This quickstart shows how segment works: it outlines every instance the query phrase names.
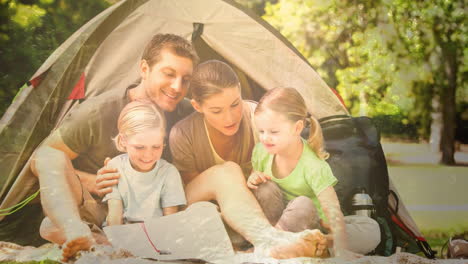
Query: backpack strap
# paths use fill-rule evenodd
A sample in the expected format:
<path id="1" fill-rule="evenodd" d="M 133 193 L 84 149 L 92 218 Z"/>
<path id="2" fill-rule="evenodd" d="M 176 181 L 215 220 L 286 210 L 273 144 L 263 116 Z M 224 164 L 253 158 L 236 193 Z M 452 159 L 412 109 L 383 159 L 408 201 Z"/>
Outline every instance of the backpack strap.
<path id="1" fill-rule="evenodd" d="M 321 123 L 334 119 L 347 118 L 351 118 L 351 116 L 347 115 L 331 115 L 333 116 L 329 116 L 318 119 L 318 122 Z"/>

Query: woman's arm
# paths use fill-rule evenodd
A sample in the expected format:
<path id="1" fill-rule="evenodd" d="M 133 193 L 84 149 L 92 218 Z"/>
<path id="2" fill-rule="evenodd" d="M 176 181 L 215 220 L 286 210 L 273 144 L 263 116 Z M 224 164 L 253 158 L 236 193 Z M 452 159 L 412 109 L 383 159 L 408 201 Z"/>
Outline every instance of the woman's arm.
<path id="1" fill-rule="evenodd" d="M 179 210 L 179 206 L 173 206 L 169 207 L 163 208 L 163 215 L 165 216 L 173 214 L 178 212 Z"/>
<path id="2" fill-rule="evenodd" d="M 341 256 L 343 252 L 347 250 L 347 238 L 345 230 L 344 216 L 343 216 L 336 193 L 333 187 L 329 185 L 326 189 L 319 193 L 318 198 L 329 223 L 333 238 L 333 245 L 334 251 L 336 256 Z"/>
<path id="3" fill-rule="evenodd" d="M 111 199 L 107 201 L 108 205 L 108 215 L 106 219 L 107 223 L 108 226 L 115 225 L 119 225 L 123 224 L 123 207 L 122 200 L 112 199 Z"/>
<path id="4" fill-rule="evenodd" d="M 181 177 L 184 184 L 185 185 L 186 185 L 199 175 L 201 173 L 195 172 L 180 172 Z"/>

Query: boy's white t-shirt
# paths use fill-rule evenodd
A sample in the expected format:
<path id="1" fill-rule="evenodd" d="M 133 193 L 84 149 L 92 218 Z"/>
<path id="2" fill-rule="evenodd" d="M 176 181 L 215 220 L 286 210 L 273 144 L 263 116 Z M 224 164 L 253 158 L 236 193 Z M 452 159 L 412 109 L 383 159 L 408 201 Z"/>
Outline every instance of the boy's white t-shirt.
<path id="1" fill-rule="evenodd" d="M 147 172 L 141 172 L 137 171 L 131 166 L 128 154 L 125 153 L 114 158 L 108 163 L 109 167 L 117 169 L 121 176 L 119 179 L 118 185 L 113 187 L 112 192 L 108 194 L 103 198 L 103 202 L 113 199 L 122 200 L 124 211 L 124 223 L 142 221 L 157 217 L 163 216 L 163 208 L 187 204 L 181 178 L 179 172 L 173 165 L 162 159 L 159 160 L 151 171 Z"/>

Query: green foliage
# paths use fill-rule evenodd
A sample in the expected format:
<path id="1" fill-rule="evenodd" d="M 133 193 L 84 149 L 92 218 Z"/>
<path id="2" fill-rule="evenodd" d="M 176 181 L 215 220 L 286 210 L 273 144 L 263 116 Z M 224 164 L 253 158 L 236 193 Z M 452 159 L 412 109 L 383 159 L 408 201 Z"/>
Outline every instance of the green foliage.
<path id="1" fill-rule="evenodd" d="M 265 7 L 267 3 L 275 3 L 279 1 L 277 0 L 234 0 L 243 6 L 251 10 L 256 14 L 259 16 L 261 16 L 265 14 Z"/>
<path id="2" fill-rule="evenodd" d="M 408 0 L 344 1 L 320 1 L 316 0 L 296 1 L 282 0 L 275 4 L 267 3 L 264 18 L 275 27 L 293 43 L 331 87 L 335 87 L 339 91 L 353 115 L 383 116 L 394 115 L 401 117 L 396 119 L 418 128 L 418 135 L 426 138 L 429 134 L 431 106 L 431 98 L 442 91 L 448 84 L 446 75 L 441 67 L 442 63 L 456 53 L 458 103 L 466 101 L 468 88 L 466 83 L 468 54 L 468 44 L 467 21 L 462 0 L 415 1 Z"/>
<path id="3" fill-rule="evenodd" d="M 2 115 L 11 102 L 20 87 L 29 80 L 34 73 L 50 54 L 75 31 L 87 21 L 110 5 L 106 0 L 85 0 L 81 1 L 65 0 L 42 0 L 38 1 L 20 0 L 2 0 L 0 4 L 0 44 L 2 48 L 0 52 L 0 60 L 2 64 L 0 80 L 0 115 Z"/>

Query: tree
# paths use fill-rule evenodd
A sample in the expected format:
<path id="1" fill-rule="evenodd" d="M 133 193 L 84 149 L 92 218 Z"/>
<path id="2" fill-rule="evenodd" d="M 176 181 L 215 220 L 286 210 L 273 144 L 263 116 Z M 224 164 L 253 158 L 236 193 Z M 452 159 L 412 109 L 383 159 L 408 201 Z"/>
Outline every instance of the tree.
<path id="1" fill-rule="evenodd" d="M 265 19 L 280 30 L 302 53 L 330 86 L 337 89 L 344 98 L 350 110 L 354 114 L 376 115 L 381 114 L 396 114 L 408 108 L 412 104 L 401 95 L 411 83 L 414 77 L 410 76 L 415 70 L 410 63 L 402 64 L 408 67 L 399 67 L 396 56 L 393 50 L 399 46 L 395 43 L 396 33 L 389 20 L 387 7 L 380 1 L 330 1 L 326 2 L 309 0 L 307 1 L 279 1 L 276 5 L 267 4 Z M 407 81 L 402 81 L 401 75 L 405 75 Z"/>
<path id="2" fill-rule="evenodd" d="M 440 97 L 442 113 L 442 133 L 441 137 L 442 163 L 447 164 L 454 164 L 455 120 L 457 103 L 455 98 L 458 87 L 467 88 L 466 74 L 468 70 L 468 29 L 468 21 L 466 16 L 464 0 L 438 0 L 429 2 L 425 1 L 397 0 L 392 2 L 390 6 L 395 27 L 401 40 L 405 45 L 407 53 L 416 61 L 428 64 L 431 70 L 431 82 L 427 84 L 434 89 L 434 94 Z"/>
<path id="3" fill-rule="evenodd" d="M 0 83 L 0 115 L 2 115 L 20 88 L 51 53 L 76 30 L 87 21 L 109 6 L 109 2 L 102 0 L 85 0 L 81 1 L 65 0 L 41 0 L 37 1 L 27 0 L 5 0 L 0 2 L 0 44 L 2 48 L 0 52 L 0 60 L 2 64 Z"/>
<path id="4" fill-rule="evenodd" d="M 267 3 L 275 3 L 279 1 L 277 0 L 234 0 L 237 2 L 247 8 L 251 10 L 256 14 L 259 16 L 263 16 L 265 13 L 265 7 Z"/>
<path id="5" fill-rule="evenodd" d="M 296 1 L 282 0 L 275 4 L 267 4 L 264 18 L 274 26 L 294 44 L 331 87 L 336 87 L 343 96 L 352 114 L 381 115 L 398 115 L 404 117 L 403 121 L 418 126 L 420 136 L 427 138 L 430 129 L 431 113 L 431 98 L 435 95 L 442 97 L 443 121 L 442 148 L 443 155 L 442 163 L 453 164 L 455 108 L 456 104 L 455 95 L 457 87 L 466 87 L 466 78 L 468 52 L 467 47 L 466 17 L 462 0 L 413 1 L 407 0 L 390 1 L 386 0 L 368 1 L 330 1 L 324 2 L 316 0 Z"/>

